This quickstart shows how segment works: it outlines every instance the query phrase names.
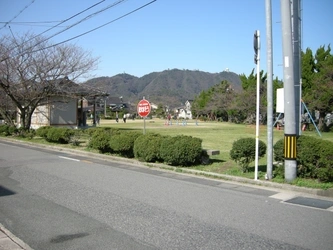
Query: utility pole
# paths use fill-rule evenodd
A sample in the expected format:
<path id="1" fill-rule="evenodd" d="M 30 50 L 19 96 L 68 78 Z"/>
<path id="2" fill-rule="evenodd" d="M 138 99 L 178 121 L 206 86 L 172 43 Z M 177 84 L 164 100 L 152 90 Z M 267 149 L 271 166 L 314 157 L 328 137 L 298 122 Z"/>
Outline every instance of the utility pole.
<path id="1" fill-rule="evenodd" d="M 295 99 L 294 74 L 294 70 L 292 38 L 291 19 L 291 9 L 290 0 L 280 0 L 281 8 L 282 37 L 283 53 L 283 67 L 284 89 L 284 114 L 285 118 L 284 137 L 284 151 L 285 181 L 290 182 L 296 178 L 296 169 L 297 165 L 296 158 L 296 124 Z"/>
<path id="2" fill-rule="evenodd" d="M 296 133 L 298 136 L 302 134 L 301 125 L 301 82 L 301 58 L 300 54 L 301 50 L 301 41 L 300 37 L 301 32 L 300 25 L 300 4 L 301 0 L 292 0 L 292 9 L 291 7 L 292 15 L 292 35 L 293 47 L 294 69 L 294 81 L 295 95 L 295 99 L 296 125 L 297 125 L 296 129 Z"/>
<path id="3" fill-rule="evenodd" d="M 266 23 L 267 57 L 267 160 L 266 179 L 272 179 L 273 165 L 273 67 L 272 60 L 273 56 L 272 43 L 272 13 L 271 0 L 266 0 Z"/>
<path id="4" fill-rule="evenodd" d="M 261 31 L 257 30 L 254 33 L 254 50 L 255 54 L 254 57 L 254 61 L 257 66 L 257 91 L 256 96 L 257 94 L 256 103 L 256 127 L 255 154 L 255 175 L 254 179 L 257 180 L 258 178 L 258 162 L 259 156 L 258 158 L 259 150 L 259 126 L 260 106 L 260 32 Z"/>

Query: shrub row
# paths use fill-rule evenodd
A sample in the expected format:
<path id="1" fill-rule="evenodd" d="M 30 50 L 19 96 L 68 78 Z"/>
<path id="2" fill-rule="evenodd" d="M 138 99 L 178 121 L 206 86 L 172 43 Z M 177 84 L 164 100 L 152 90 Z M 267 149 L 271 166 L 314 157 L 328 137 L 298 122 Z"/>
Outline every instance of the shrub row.
<path id="1" fill-rule="evenodd" d="M 122 156 L 131 158 L 134 157 L 141 161 L 150 162 L 162 162 L 174 166 L 191 166 L 200 163 L 202 154 L 201 139 L 190 137 L 192 136 L 177 136 L 173 137 L 169 136 L 162 136 L 158 134 L 149 134 L 143 135 L 140 133 L 133 131 L 122 131 L 122 132 L 110 130 L 109 131 L 101 130 L 93 133 L 89 141 L 88 147 L 97 150 L 102 153 L 116 153 Z"/>
<path id="2" fill-rule="evenodd" d="M 11 126 L 4 124 L 2 125 L 0 125 L 0 135 L 7 136 L 16 136 L 25 138 L 29 138 L 32 139 L 35 135 L 35 130 L 32 129 L 28 130 L 27 130 L 23 128 L 18 128 L 15 126 Z"/>
<path id="3" fill-rule="evenodd" d="M 134 157 L 141 161 L 150 162 L 162 162 L 174 166 L 190 166 L 199 164 L 203 158 L 202 143 L 202 139 L 181 135 L 173 137 L 150 133 L 145 135 L 138 132 L 130 131 L 121 131 L 117 129 L 95 127 L 83 131 L 90 137 L 88 147 L 97 150 L 102 153 L 115 153 L 130 158 Z M 302 135 L 297 140 L 297 176 L 303 178 L 309 178 L 316 179 L 322 182 L 333 182 L 333 142 Z M 8 136 L 13 135 L 31 138 L 36 135 L 45 139 L 46 141 L 58 143 L 69 143 L 74 141 L 78 144 L 81 131 L 66 128 L 45 126 L 35 130 L 26 131 L 12 126 L 4 125 L 0 125 L 0 135 Z M 255 158 L 255 138 L 243 138 L 234 142 L 229 156 L 240 165 L 243 172 L 249 171 L 249 165 Z M 283 162 L 284 158 L 284 138 L 275 143 L 274 148 L 274 159 L 279 162 Z M 264 156 L 266 152 L 266 146 L 263 142 L 259 140 L 259 148 L 258 157 L 260 158 Z M 284 177 L 284 166 L 275 169 L 274 174 Z"/>
<path id="4" fill-rule="evenodd" d="M 45 127 L 41 127 L 36 130 L 36 135 L 41 137 L 45 139 L 46 141 L 51 142 L 63 144 L 68 144 L 71 140 L 71 138 L 75 135 L 75 131 L 72 129 L 61 127 L 57 127 L 43 126 Z"/>
<path id="5" fill-rule="evenodd" d="M 333 144 L 332 142 L 320 139 L 314 137 L 301 135 L 297 140 L 297 177 L 317 179 L 322 182 L 333 182 Z M 274 147 L 274 160 L 281 162 L 284 160 L 284 138 L 275 143 Z M 278 174 L 283 174 L 283 171 L 278 171 Z"/>
<path id="6" fill-rule="evenodd" d="M 14 135 L 15 134 L 19 131 L 18 130 L 15 126 L 11 126 L 7 125 L 3 124 L 5 125 L 0 125 L 0 134 L 6 136 Z"/>

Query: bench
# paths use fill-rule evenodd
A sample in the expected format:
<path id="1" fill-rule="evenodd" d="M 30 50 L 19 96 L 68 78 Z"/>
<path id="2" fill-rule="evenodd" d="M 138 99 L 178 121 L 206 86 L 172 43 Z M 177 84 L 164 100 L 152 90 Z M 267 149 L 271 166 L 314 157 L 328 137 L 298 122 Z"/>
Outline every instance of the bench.
<path id="1" fill-rule="evenodd" d="M 210 156 L 215 155 L 219 155 L 220 154 L 220 150 L 207 149 L 203 149 L 203 151 L 207 153 L 207 155 L 212 155 Z"/>

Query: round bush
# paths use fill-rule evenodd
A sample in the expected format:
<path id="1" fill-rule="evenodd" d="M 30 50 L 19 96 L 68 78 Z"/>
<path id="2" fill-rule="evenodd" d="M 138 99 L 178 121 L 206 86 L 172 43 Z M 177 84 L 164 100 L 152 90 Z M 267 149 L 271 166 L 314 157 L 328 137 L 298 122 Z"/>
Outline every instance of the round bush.
<path id="1" fill-rule="evenodd" d="M 274 151 L 274 159 L 279 162 L 283 162 L 284 160 L 284 139 L 281 139 L 279 140 L 275 143 L 273 147 Z"/>
<path id="2" fill-rule="evenodd" d="M 307 136 L 300 136 L 297 140 L 297 174 L 299 177 L 306 178 L 310 178 L 314 177 L 314 171 L 316 167 L 318 161 L 320 157 L 319 150 L 320 152 L 320 141 L 322 140 L 319 140 L 313 137 Z"/>
<path id="3" fill-rule="evenodd" d="M 157 162 L 162 160 L 161 156 L 160 155 L 160 150 L 161 142 L 163 138 L 163 136 L 159 134 L 146 134 L 140 136 L 135 140 L 134 145 L 134 155 L 138 160 L 148 162 Z"/>
<path id="4" fill-rule="evenodd" d="M 102 153 L 111 153 L 112 151 L 111 147 L 110 146 L 110 139 L 112 135 L 111 130 L 95 130 L 92 134 L 89 140 L 88 147 L 89 148 L 97 150 Z"/>
<path id="5" fill-rule="evenodd" d="M 161 148 L 160 155 L 164 162 L 167 164 L 175 166 L 189 166 L 194 165 L 200 163 L 202 152 L 202 139 L 196 138 L 189 136 L 180 135 L 173 137 L 164 137 L 161 143 Z"/>
<path id="6" fill-rule="evenodd" d="M 329 141 L 324 140 L 309 136 L 302 135 L 298 138 L 297 143 L 297 168 L 299 177 L 308 178 L 318 179 L 319 181 L 326 182 L 333 181 L 333 143 Z"/>
<path id="7" fill-rule="evenodd" d="M 232 160 L 233 160 L 240 165 L 243 172 L 248 172 L 249 165 L 251 162 L 255 160 L 256 146 L 256 142 L 255 138 L 243 138 L 234 142 L 232 148 L 230 152 L 230 156 Z M 260 158 L 264 156 L 266 152 L 266 144 L 260 140 L 259 141 L 258 154 L 258 158 Z"/>
<path id="8" fill-rule="evenodd" d="M 317 163 L 317 166 L 314 173 L 316 178 L 320 181 L 323 182 L 333 182 L 333 144 L 332 142 L 323 140 L 321 144 L 320 157 Z"/>
<path id="9" fill-rule="evenodd" d="M 60 143 L 63 144 L 67 144 L 70 142 L 71 138 L 74 134 L 74 131 L 71 129 L 65 128 L 59 127 L 61 128 L 52 127 L 48 130 L 46 140 L 50 142 Z"/>
<path id="10" fill-rule="evenodd" d="M 125 131 L 127 132 L 123 132 L 113 135 L 110 139 L 109 144 L 111 148 L 114 152 L 119 153 L 120 155 L 132 158 L 134 157 L 134 151 L 133 153 L 134 144 L 135 140 L 141 135 L 141 133 L 134 131 Z"/>

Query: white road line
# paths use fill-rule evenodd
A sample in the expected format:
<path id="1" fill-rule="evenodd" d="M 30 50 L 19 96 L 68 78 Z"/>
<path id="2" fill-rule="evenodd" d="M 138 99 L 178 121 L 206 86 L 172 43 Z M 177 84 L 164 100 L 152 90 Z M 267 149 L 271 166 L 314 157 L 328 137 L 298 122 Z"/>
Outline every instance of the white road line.
<path id="1" fill-rule="evenodd" d="M 78 161 L 78 162 L 81 160 L 67 157 L 59 156 L 58 157 L 60 158 L 74 161 Z"/>

